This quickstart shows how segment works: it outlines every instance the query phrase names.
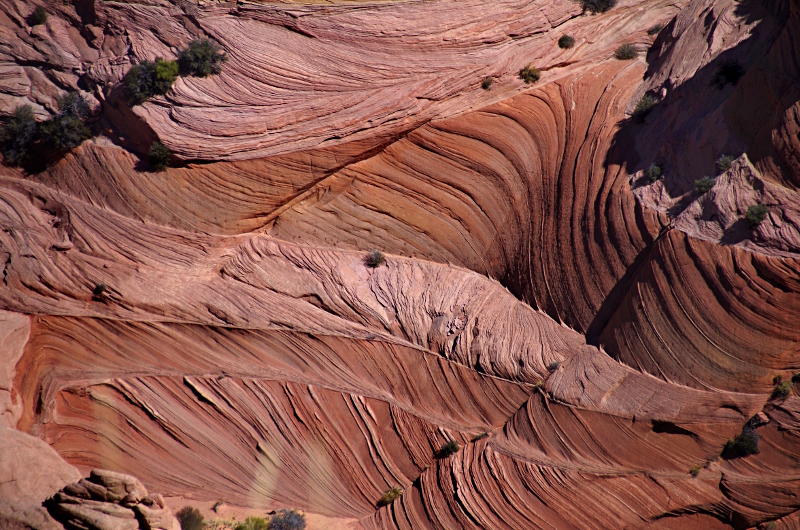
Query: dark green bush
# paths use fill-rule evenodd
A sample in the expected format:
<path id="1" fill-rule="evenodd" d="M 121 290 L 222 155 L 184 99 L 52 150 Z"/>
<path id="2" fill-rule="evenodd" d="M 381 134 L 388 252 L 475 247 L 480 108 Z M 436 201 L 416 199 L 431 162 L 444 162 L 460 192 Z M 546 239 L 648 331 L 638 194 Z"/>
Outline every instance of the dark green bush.
<path id="1" fill-rule="evenodd" d="M 560 364 L 558 361 L 551 361 L 553 362 L 549 363 L 547 367 L 548 371 L 553 372 L 555 371 L 559 368 Z"/>
<path id="2" fill-rule="evenodd" d="M 745 219 L 751 229 L 755 229 L 763 222 L 766 217 L 768 212 L 768 208 L 765 205 L 759 204 L 749 206 L 747 210 L 745 215 Z"/>
<path id="3" fill-rule="evenodd" d="M 28 22 L 30 26 L 35 26 L 47 23 L 48 18 L 48 14 L 45 9 L 41 6 L 37 6 L 33 12 L 29 17 Z"/>
<path id="4" fill-rule="evenodd" d="M 582 5 L 584 9 L 593 13 L 602 13 L 607 11 L 616 6 L 617 0 L 580 0 Z"/>
<path id="5" fill-rule="evenodd" d="M 489 432 L 483 432 L 474 436 L 471 440 L 472 442 L 476 442 L 489 436 Z"/>
<path id="6" fill-rule="evenodd" d="M 704 176 L 704 177 L 695 181 L 695 189 L 700 195 L 704 194 L 710 190 L 715 185 L 716 179 L 712 177 Z"/>
<path id="7" fill-rule="evenodd" d="M 155 62 L 145 61 L 132 67 L 126 76 L 124 91 L 126 97 L 132 105 L 138 105 L 157 95 L 164 95 L 169 91 L 178 75 L 179 67 L 177 61 L 168 61 L 158 57 Z"/>
<path id="8" fill-rule="evenodd" d="M 712 84 L 717 86 L 720 90 L 728 84 L 736 85 L 745 72 L 744 68 L 736 60 L 729 60 L 722 63 L 718 68 L 717 72 L 712 80 Z"/>
<path id="9" fill-rule="evenodd" d="M 182 530 L 203 530 L 205 527 L 205 523 L 204 518 L 198 509 L 188 506 L 183 506 L 175 515 L 179 522 Z"/>
<path id="10" fill-rule="evenodd" d="M 693 466 L 692 466 L 689 471 L 690 473 L 693 477 L 697 477 L 698 476 L 701 469 L 701 466 L 697 465 Z"/>
<path id="11" fill-rule="evenodd" d="M 489 90 L 491 87 L 494 81 L 492 77 L 487 77 L 483 79 L 481 84 L 481 88 L 485 90 Z"/>
<path id="12" fill-rule="evenodd" d="M 564 35 L 558 39 L 558 46 L 563 49 L 569 49 L 575 46 L 575 40 L 572 36 L 568 35 Z"/>
<path id="13" fill-rule="evenodd" d="M 85 140 L 91 137 L 91 133 L 83 120 L 88 116 L 90 111 L 88 103 L 79 92 L 71 92 L 58 99 L 59 114 L 39 126 L 41 138 L 45 146 L 59 153 L 68 151 L 77 147 Z"/>
<path id="14" fill-rule="evenodd" d="M 172 156 L 168 148 L 156 140 L 151 145 L 149 152 L 149 159 L 151 167 L 156 171 L 163 171 L 168 167 Z"/>
<path id="15" fill-rule="evenodd" d="M 781 382 L 776 385 L 771 395 L 771 398 L 776 399 L 786 399 L 791 393 L 793 387 L 793 383 L 789 381 Z"/>
<path id="16" fill-rule="evenodd" d="M 658 24 L 648 29 L 647 34 L 651 36 L 657 34 L 662 30 L 664 26 L 662 24 Z"/>
<path id="17" fill-rule="evenodd" d="M 655 164 L 651 164 L 645 172 L 645 176 L 649 182 L 653 183 L 657 181 L 662 175 L 662 170 L 659 166 Z"/>
<path id="18" fill-rule="evenodd" d="M 303 514 L 295 510 L 290 510 L 282 509 L 270 518 L 268 530 L 304 530 L 306 527 L 306 522 Z"/>
<path id="19" fill-rule="evenodd" d="M 10 165 L 15 166 L 24 162 L 28 157 L 38 134 L 38 125 L 35 119 L 33 108 L 30 104 L 16 107 L 11 116 L 5 119 L 0 127 L 0 146 L 5 162 Z"/>
<path id="20" fill-rule="evenodd" d="M 717 159 L 716 164 L 719 171 L 723 173 L 729 170 L 735 160 L 732 156 L 723 154 Z"/>
<path id="21" fill-rule="evenodd" d="M 377 502 L 377 506 L 380 507 L 385 506 L 391 503 L 395 499 L 402 495 L 403 491 L 399 486 L 395 486 L 386 492 L 381 496 Z"/>
<path id="22" fill-rule="evenodd" d="M 634 121 L 641 123 L 651 111 L 660 101 L 658 97 L 649 93 L 645 93 L 635 107 L 631 116 Z"/>
<path id="23" fill-rule="evenodd" d="M 270 530 L 267 522 L 264 518 L 252 516 L 251 517 L 247 517 L 245 521 L 236 525 L 233 530 Z"/>
<path id="24" fill-rule="evenodd" d="M 635 46 L 631 43 L 626 43 L 621 45 L 615 50 L 614 57 L 619 60 L 630 60 L 634 59 L 638 56 L 638 52 Z"/>
<path id="25" fill-rule="evenodd" d="M 526 84 L 534 83 L 540 79 L 541 75 L 540 71 L 529 64 L 519 71 L 519 75 L 520 79 L 524 80 Z"/>
<path id="26" fill-rule="evenodd" d="M 800 382 L 800 372 L 798 372 L 792 375 L 791 381 L 792 383 L 796 383 Z"/>
<path id="27" fill-rule="evenodd" d="M 751 426 L 747 425 L 743 428 L 742 433 L 731 439 L 726 444 L 722 453 L 722 458 L 729 459 L 743 457 L 759 453 L 759 436 Z"/>
<path id="28" fill-rule="evenodd" d="M 436 458 L 440 459 L 445 458 L 459 451 L 460 447 L 459 443 L 455 440 L 451 440 L 442 445 L 442 446 L 435 454 Z"/>
<path id="29" fill-rule="evenodd" d="M 365 258 L 365 265 L 371 268 L 376 268 L 385 263 L 385 257 L 383 253 L 377 250 L 371 250 Z"/>
<path id="30" fill-rule="evenodd" d="M 181 51 L 179 55 L 178 62 L 180 66 L 180 71 L 182 75 L 192 75 L 205 77 L 214 74 L 219 74 L 222 70 L 222 64 L 228 59 L 222 49 L 216 41 L 208 39 L 198 39 L 190 42 L 187 48 Z"/>

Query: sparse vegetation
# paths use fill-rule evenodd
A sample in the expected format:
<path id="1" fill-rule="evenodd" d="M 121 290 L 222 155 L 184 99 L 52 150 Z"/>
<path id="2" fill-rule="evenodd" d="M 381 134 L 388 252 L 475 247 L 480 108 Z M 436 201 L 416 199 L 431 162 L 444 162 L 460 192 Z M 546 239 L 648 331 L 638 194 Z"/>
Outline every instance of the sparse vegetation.
<path id="1" fill-rule="evenodd" d="M 180 523 L 182 530 L 203 530 L 205 527 L 205 521 L 200 511 L 196 508 L 188 506 L 183 506 L 175 515 Z"/>
<path id="2" fill-rule="evenodd" d="M 743 67 L 736 60 L 729 60 L 722 63 L 719 67 L 711 83 L 720 89 L 722 89 L 728 84 L 736 85 L 745 72 Z"/>
<path id="3" fill-rule="evenodd" d="M 93 287 L 92 293 L 95 298 L 101 298 L 104 294 L 106 290 L 106 285 L 102 283 L 96 283 L 94 289 Z"/>
<path id="4" fill-rule="evenodd" d="M 612 8 L 617 4 L 617 0 L 580 0 L 582 6 L 584 10 L 589 11 L 593 13 L 603 13 L 608 11 Z"/>
<path id="5" fill-rule="evenodd" d="M 662 176 L 662 169 L 657 165 L 653 163 L 648 168 L 645 172 L 645 176 L 649 182 L 654 183 Z"/>
<path id="6" fill-rule="evenodd" d="M 568 35 L 564 35 L 559 38 L 558 42 L 558 46 L 563 49 L 569 49 L 575 46 L 575 40 L 572 36 Z"/>
<path id="7" fill-rule="evenodd" d="M 487 77 L 482 80 L 481 87 L 484 90 L 490 90 L 491 87 L 494 82 L 493 78 L 491 77 Z"/>
<path id="8" fill-rule="evenodd" d="M 723 154 L 716 160 L 716 165 L 720 173 L 724 173 L 730 169 L 735 159 L 729 155 Z"/>
<path id="9" fill-rule="evenodd" d="M 729 459 L 743 457 L 759 453 L 759 436 L 748 422 L 743 429 L 741 433 L 727 442 L 722 452 L 722 458 Z"/>
<path id="10" fill-rule="evenodd" d="M 763 204 L 750 205 L 745 214 L 745 219 L 747 222 L 750 229 L 756 229 L 766 218 L 769 209 Z"/>
<path id="11" fill-rule="evenodd" d="M 476 442 L 480 440 L 488 437 L 490 435 L 486 432 L 482 432 L 474 436 L 471 440 L 472 442 Z"/>
<path id="12" fill-rule="evenodd" d="M 535 83 L 539 80 L 541 76 L 541 72 L 536 68 L 529 64 L 520 70 L 519 74 L 519 78 L 523 80 L 527 84 Z"/>
<path id="13" fill-rule="evenodd" d="M 270 518 L 268 530 L 304 530 L 306 526 L 305 516 L 297 510 L 292 510 L 282 509 Z"/>
<path id="14" fill-rule="evenodd" d="M 453 454 L 459 451 L 460 447 L 459 443 L 455 440 L 451 440 L 442 445 L 441 447 L 436 453 L 436 458 L 441 459 L 448 457 Z"/>
<path id="15" fill-rule="evenodd" d="M 689 469 L 689 473 L 694 477 L 698 476 L 701 469 L 701 465 L 694 465 Z"/>
<path id="16" fill-rule="evenodd" d="M 535 389 L 539 389 L 543 387 L 544 383 L 542 380 L 537 380 L 534 386 Z"/>
<path id="17" fill-rule="evenodd" d="M 37 6 L 33 12 L 29 17 L 29 25 L 34 26 L 41 25 L 46 23 L 48 19 L 48 14 L 45 9 L 41 6 Z"/>
<path id="18" fill-rule="evenodd" d="M 626 43 L 621 45 L 615 50 L 614 57 L 619 60 L 630 60 L 634 59 L 638 56 L 638 52 L 635 46 L 631 43 Z"/>
<path id="19" fill-rule="evenodd" d="M 91 136 L 91 132 L 84 122 L 90 111 L 88 103 L 79 92 L 71 92 L 58 100 L 59 114 L 50 120 L 41 124 L 39 128 L 43 143 L 49 148 L 61 153 L 74 149 Z"/>
<path id="20" fill-rule="evenodd" d="M 152 168 L 156 171 L 163 171 L 168 167 L 172 156 L 168 148 L 156 140 L 151 145 L 149 152 L 149 161 Z"/>
<path id="21" fill-rule="evenodd" d="M 402 495 L 403 491 L 399 486 L 395 486 L 386 492 L 381 496 L 377 502 L 377 506 L 380 507 L 385 506 L 391 503 L 395 499 Z"/>
<path id="22" fill-rule="evenodd" d="M 366 266 L 372 268 L 376 268 L 384 264 L 385 264 L 385 256 L 381 251 L 377 250 L 371 250 L 365 258 L 365 262 Z"/>
<path id="23" fill-rule="evenodd" d="M 647 34 L 651 36 L 654 35 L 658 34 L 663 28 L 663 24 L 657 24 L 647 30 Z"/>
<path id="24" fill-rule="evenodd" d="M 635 107 L 631 116 L 633 120 L 640 123 L 644 121 L 645 118 L 660 101 L 658 97 L 649 93 L 645 93 Z"/>
<path id="25" fill-rule="evenodd" d="M 164 95 L 170 90 L 179 72 L 179 67 L 177 61 L 169 61 L 158 57 L 155 62 L 145 61 L 132 67 L 126 76 L 124 90 L 126 98 L 133 105 L 138 105 L 157 95 Z"/>
<path id="26" fill-rule="evenodd" d="M 793 386 L 792 382 L 788 381 L 777 383 L 774 389 L 771 396 L 772 399 L 785 399 L 791 394 Z"/>
<path id="27" fill-rule="evenodd" d="M 558 361 L 551 361 L 553 362 L 549 363 L 547 367 L 548 371 L 553 372 L 555 371 L 559 368 L 560 364 Z"/>
<path id="28" fill-rule="evenodd" d="M 191 75 L 205 77 L 214 74 L 219 74 L 222 70 L 222 64 L 228 59 L 220 46 L 216 41 L 209 39 L 198 39 L 190 42 L 188 46 L 180 52 L 178 60 L 181 75 Z"/>
<path id="29" fill-rule="evenodd" d="M 234 530 L 270 530 L 267 522 L 264 518 L 252 516 L 246 518 L 245 521 L 238 524 L 234 527 Z"/>
<path id="30" fill-rule="evenodd" d="M 0 128 L 0 146 L 5 162 L 10 165 L 15 166 L 26 160 L 36 139 L 38 131 L 38 126 L 35 119 L 33 109 L 30 105 L 23 105 L 16 108 L 11 116 L 5 120 Z"/>
<path id="31" fill-rule="evenodd" d="M 695 189 L 700 195 L 704 194 L 714 187 L 716 180 L 714 177 L 705 176 L 695 181 Z"/>

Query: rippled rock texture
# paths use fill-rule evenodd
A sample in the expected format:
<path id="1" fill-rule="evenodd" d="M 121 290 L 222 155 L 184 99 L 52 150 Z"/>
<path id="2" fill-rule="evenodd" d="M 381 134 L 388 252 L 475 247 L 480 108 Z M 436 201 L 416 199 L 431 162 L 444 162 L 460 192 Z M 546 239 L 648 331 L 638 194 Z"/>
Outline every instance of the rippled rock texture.
<path id="1" fill-rule="evenodd" d="M 0 165 L 0 498 L 0 522 L 13 528 L 146 523 L 171 530 L 171 509 L 194 503 L 213 519 L 220 505 L 246 513 L 302 509 L 311 529 L 800 528 L 800 393 L 793 384 L 800 362 L 800 2 L 794 0 L 621 0 L 606 13 L 592 14 L 574 0 L 461 0 L 308 3 L 78 0 L 42 3 L 49 15 L 45 24 L 30 26 L 35 3 L 0 0 L 0 114 L 29 103 L 40 121 L 57 112 L 57 97 L 79 88 L 93 106 L 93 138 L 37 173 Z M 197 36 L 216 39 L 229 57 L 220 75 L 180 78 L 168 93 L 131 108 L 122 96 L 121 81 L 133 64 L 158 57 L 172 59 Z M 173 168 L 151 173 L 145 155 L 155 139 L 173 151 Z M 131 485 L 119 499 L 93 491 L 110 480 Z M 541 80 L 528 86 L 517 75 L 527 63 L 541 70 Z M 737 455 L 730 440 L 756 440 L 758 453 Z M 624 42 L 636 46 L 635 60 L 616 60 L 613 52 Z M 372 248 L 385 253 L 385 262 L 374 268 L 365 259 Z M 747 219 L 750 206 L 767 207 L 759 224 Z M 395 486 L 403 493 L 387 503 L 379 498 Z M 576 46 L 562 50 L 556 42 L 567 33 Z M 707 191 L 695 183 L 713 177 Z"/>

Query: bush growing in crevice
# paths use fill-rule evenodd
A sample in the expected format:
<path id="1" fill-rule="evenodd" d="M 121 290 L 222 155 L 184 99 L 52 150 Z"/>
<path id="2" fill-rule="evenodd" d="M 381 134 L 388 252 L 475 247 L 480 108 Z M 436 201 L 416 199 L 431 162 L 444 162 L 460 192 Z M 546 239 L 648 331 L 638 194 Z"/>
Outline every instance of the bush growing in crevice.
<path id="1" fill-rule="evenodd" d="M 614 53 L 614 57 L 619 60 L 630 60 L 634 59 L 638 56 L 638 52 L 635 46 L 631 43 L 624 43 L 617 48 Z"/>
<path id="2" fill-rule="evenodd" d="M 484 90 L 490 90 L 491 87 L 494 82 L 493 78 L 491 77 L 487 77 L 482 80 L 481 87 Z"/>
<path id="3" fill-rule="evenodd" d="M 658 97 L 649 93 L 645 93 L 642 97 L 633 110 L 631 117 L 635 122 L 640 123 L 644 122 L 645 118 L 660 101 Z"/>
<path id="4" fill-rule="evenodd" d="M 721 456 L 726 459 L 730 459 L 744 457 L 759 453 L 759 436 L 751 425 L 751 421 L 749 421 L 743 428 L 741 433 L 728 441 L 724 447 Z"/>
<path id="5" fill-rule="evenodd" d="M 663 28 L 663 24 L 657 24 L 648 29 L 647 34 L 651 36 L 658 34 Z"/>
<path id="6" fill-rule="evenodd" d="M 48 19 L 48 14 L 45 9 L 41 6 L 37 6 L 33 12 L 28 18 L 28 24 L 33 27 L 34 26 L 41 25 L 46 23 Z"/>
<path id="7" fill-rule="evenodd" d="M 712 85 L 718 86 L 716 88 L 723 89 L 728 84 L 734 85 L 734 87 L 745 73 L 745 71 L 741 64 L 734 60 L 729 60 L 722 63 L 719 67 L 712 81 Z"/>
<path id="8" fill-rule="evenodd" d="M 438 459 L 442 459 L 450 456 L 458 452 L 460 448 L 458 441 L 454 440 L 450 440 L 441 446 L 439 450 L 436 452 L 435 457 Z"/>
<path id="9" fill-rule="evenodd" d="M 716 161 L 716 165 L 720 173 L 724 173 L 730 169 L 735 159 L 731 155 L 722 154 Z"/>
<path id="10" fill-rule="evenodd" d="M 771 395 L 771 399 L 785 399 L 792 393 L 793 383 L 790 381 L 785 381 L 783 382 L 779 382 L 775 387 Z"/>
<path id="11" fill-rule="evenodd" d="M 372 268 L 376 268 L 384 264 L 385 264 L 385 256 L 381 251 L 377 250 L 371 250 L 365 258 L 365 266 Z"/>
<path id="12" fill-rule="evenodd" d="M 694 465 L 689 469 L 689 473 L 694 477 L 698 476 L 701 469 L 701 465 Z"/>
<path id="13" fill-rule="evenodd" d="M 402 495 L 403 491 L 399 486 L 395 486 L 383 494 L 376 503 L 378 507 L 382 507 L 387 505 L 391 503 L 395 499 Z"/>
<path id="14" fill-rule="evenodd" d="M 584 10 L 589 11 L 593 13 L 603 13 L 608 11 L 617 5 L 617 0 L 579 0 Z"/>
<path id="15" fill-rule="evenodd" d="M 750 229 L 755 229 L 765 220 L 768 213 L 768 209 L 763 203 L 749 206 L 745 214 L 745 219 L 747 222 Z"/>
<path id="16" fill-rule="evenodd" d="M 152 168 L 156 171 L 163 171 L 168 167 L 172 157 L 172 155 L 168 148 L 156 140 L 151 145 L 149 152 L 149 161 Z"/>
<path id="17" fill-rule="evenodd" d="M 105 293 L 106 289 L 106 285 L 103 283 L 97 283 L 93 289 L 92 292 L 94 298 L 98 299 L 102 299 Z"/>
<path id="18" fill-rule="evenodd" d="M 529 64 L 520 70 L 519 74 L 519 78 L 523 80 L 527 84 L 535 83 L 539 80 L 541 76 L 541 72 L 536 68 Z"/>
<path id="19" fill-rule="evenodd" d="M 170 61 L 160 58 L 156 58 L 155 62 L 144 61 L 132 67 L 125 78 L 124 94 L 132 105 L 138 105 L 157 95 L 164 95 L 170 90 L 179 72 L 179 67 L 177 61 Z"/>
<path id="20" fill-rule="evenodd" d="M 695 181 L 695 189 L 700 195 L 704 194 L 714 187 L 716 180 L 714 177 L 705 176 Z"/>
<path id="21" fill-rule="evenodd" d="M 575 46 L 575 40 L 572 36 L 568 35 L 564 35 L 559 38 L 558 42 L 558 46 L 563 49 L 569 49 Z"/>
<path id="22" fill-rule="evenodd" d="M 91 132 L 83 121 L 88 117 L 90 111 L 88 103 L 79 92 L 72 92 L 58 99 L 59 114 L 39 126 L 41 138 L 47 147 L 61 153 L 74 149 L 91 136 Z"/>
<path id="23" fill-rule="evenodd" d="M 552 362 L 548 364 L 547 368 L 549 372 L 553 372 L 557 370 L 560 366 L 560 362 L 556 361 L 552 361 Z"/>
<path id="24" fill-rule="evenodd" d="M 190 75 L 205 77 L 215 74 L 219 74 L 222 70 L 222 64 L 227 60 L 227 56 L 217 42 L 207 38 L 205 39 L 198 39 L 191 41 L 185 49 L 180 52 L 178 60 L 181 75 L 187 76 Z"/>
<path id="25" fill-rule="evenodd" d="M 188 506 L 183 506 L 175 515 L 179 522 L 182 530 L 203 530 L 205 526 L 204 518 L 198 509 Z"/>
<path id="26" fill-rule="evenodd" d="M 38 133 L 38 125 L 35 119 L 33 107 L 29 105 L 23 105 L 15 108 L 13 114 L 5 119 L 0 129 L 0 146 L 5 162 L 10 165 L 17 166 L 24 162 L 29 156 Z"/>
<path id="27" fill-rule="evenodd" d="M 645 176 L 647 180 L 651 183 L 655 183 L 662 175 L 662 169 L 654 163 L 652 163 L 645 172 Z"/>

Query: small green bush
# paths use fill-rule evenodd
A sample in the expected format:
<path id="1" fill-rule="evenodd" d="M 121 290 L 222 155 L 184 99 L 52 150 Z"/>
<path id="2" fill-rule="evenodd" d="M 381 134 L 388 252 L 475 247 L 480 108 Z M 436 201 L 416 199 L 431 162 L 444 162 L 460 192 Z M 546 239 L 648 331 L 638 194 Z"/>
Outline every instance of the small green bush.
<path id="1" fill-rule="evenodd" d="M 722 453 L 722 458 L 729 459 L 743 457 L 759 453 L 759 436 L 751 426 L 747 425 L 743 428 L 742 433 L 731 439 L 726 444 Z"/>
<path id="2" fill-rule="evenodd" d="M 768 212 L 768 208 L 762 204 L 750 205 L 747 210 L 745 215 L 745 219 L 747 222 L 750 229 L 754 229 L 758 227 L 765 219 Z"/>
<path id="3" fill-rule="evenodd" d="M 653 163 L 648 168 L 645 172 L 645 176 L 649 182 L 654 183 L 662 176 L 662 169 L 657 165 Z"/>
<path id="4" fill-rule="evenodd" d="M 454 440 L 450 440 L 441 446 L 439 450 L 435 454 L 436 458 L 440 459 L 445 458 L 458 452 L 460 448 L 458 441 Z"/>
<path id="5" fill-rule="evenodd" d="M 13 166 L 23 163 L 28 157 L 38 134 L 38 125 L 35 119 L 33 107 L 29 105 L 17 106 L 12 115 L 4 120 L 0 129 L 0 148 L 6 163 Z"/>
<path id="6" fill-rule="evenodd" d="M 582 5 L 584 9 L 593 13 L 602 13 L 606 12 L 612 8 L 617 4 L 617 0 L 580 0 Z"/>
<path id="7" fill-rule="evenodd" d="M 716 179 L 712 177 L 704 176 L 704 177 L 695 181 L 695 189 L 700 195 L 704 194 L 714 187 Z"/>
<path id="8" fill-rule="evenodd" d="M 559 38 L 558 42 L 558 46 L 563 49 L 569 49 L 575 46 L 575 40 L 572 36 L 568 35 L 564 35 Z"/>
<path id="9" fill-rule="evenodd" d="M 555 361 L 550 362 L 547 367 L 548 371 L 552 372 L 556 371 L 559 367 L 561 362 Z"/>
<path id="10" fill-rule="evenodd" d="M 80 93 L 76 91 L 68 94 L 58 99 L 59 113 L 53 118 L 43 123 L 39 127 L 40 133 L 43 143 L 49 148 L 59 153 L 65 152 L 77 147 L 85 140 L 91 137 L 91 133 L 83 120 L 88 116 L 90 111 L 88 103 Z"/>
<path id="11" fill-rule="evenodd" d="M 645 93 L 642 97 L 634 109 L 631 116 L 633 120 L 639 123 L 642 123 L 646 117 L 659 102 L 660 101 L 658 97 L 649 93 Z"/>
<path id="12" fill-rule="evenodd" d="M 771 399 L 785 399 L 792 393 L 793 383 L 789 381 L 785 381 L 780 383 L 776 385 L 771 395 Z"/>
<path id="13" fill-rule="evenodd" d="M 101 298 L 104 294 L 106 290 L 106 285 L 102 283 L 97 283 L 93 289 L 92 292 L 93 296 L 97 298 Z"/>
<path id="14" fill-rule="evenodd" d="M 800 372 L 798 372 L 792 375 L 791 381 L 792 383 L 796 383 L 800 382 Z"/>
<path id="15" fill-rule="evenodd" d="M 735 159 L 729 155 L 723 154 L 716 160 L 716 165 L 720 173 L 724 173 L 730 169 Z"/>
<path id="16" fill-rule="evenodd" d="M 222 70 L 222 64 L 228 59 L 220 46 L 216 41 L 209 39 L 198 39 L 190 42 L 187 48 L 181 51 L 179 55 L 178 62 L 180 66 L 180 71 L 182 75 L 191 75 L 205 77 L 214 74 L 219 74 Z"/>
<path id="17" fill-rule="evenodd" d="M 651 36 L 657 34 L 662 30 L 664 26 L 662 24 L 658 24 L 648 29 L 647 34 Z"/>
<path id="18" fill-rule="evenodd" d="M 233 530 L 270 530 L 267 522 L 264 518 L 252 516 L 251 517 L 247 517 L 245 521 L 236 525 Z"/>
<path id="19" fill-rule="evenodd" d="M 200 511 L 196 508 L 185 506 L 175 514 L 181 526 L 181 530 L 203 530 L 205 527 L 205 521 Z"/>
<path id="20" fill-rule="evenodd" d="M 519 71 L 519 78 L 523 80 L 527 84 L 535 83 L 539 80 L 541 76 L 541 72 L 537 69 L 529 64 Z"/>
<path id="21" fill-rule="evenodd" d="M 151 167 L 156 171 L 163 171 L 168 167 L 171 160 L 172 155 L 168 148 L 156 140 L 151 145 L 149 152 L 149 159 Z"/>
<path id="22" fill-rule="evenodd" d="M 487 77 L 482 80 L 481 87 L 484 90 L 490 90 L 491 87 L 494 81 L 492 77 Z"/>
<path id="23" fill-rule="evenodd" d="M 138 105 L 157 95 L 164 95 L 169 91 L 178 75 L 179 67 L 177 61 L 168 61 L 158 57 L 155 62 L 145 61 L 132 67 L 126 76 L 124 91 L 126 97 L 132 105 Z"/>
<path id="24" fill-rule="evenodd" d="M 712 85 L 716 85 L 718 89 L 723 89 L 728 84 L 736 85 L 745 72 L 744 68 L 735 60 L 729 60 L 722 63 L 719 67 L 712 81 Z"/>
<path id="25" fill-rule="evenodd" d="M 366 266 L 372 268 L 376 268 L 385 263 L 385 257 L 383 253 L 377 250 L 371 250 L 365 258 L 365 262 Z"/>
<path id="26" fill-rule="evenodd" d="M 385 506 L 391 503 L 395 499 L 402 495 L 403 491 L 399 486 L 395 486 L 386 492 L 381 496 L 377 502 L 377 506 L 380 507 Z"/>
<path id="27" fill-rule="evenodd" d="M 474 436 L 471 440 L 472 442 L 476 442 L 489 436 L 489 432 L 483 432 Z"/>
<path id="28" fill-rule="evenodd" d="M 697 465 L 690 467 L 689 473 L 694 477 L 696 477 L 698 476 L 701 469 L 701 466 Z"/>
<path id="29" fill-rule="evenodd" d="M 621 45 L 615 50 L 614 57 L 619 60 L 630 60 L 634 59 L 638 56 L 638 52 L 635 47 L 632 43 L 626 43 Z"/>
<path id="30" fill-rule="evenodd" d="M 268 530 L 304 530 L 306 526 L 305 516 L 298 511 L 282 509 L 270 518 Z"/>
<path id="31" fill-rule="evenodd" d="M 37 6 L 33 12 L 29 17 L 29 21 L 28 22 L 30 26 L 34 26 L 41 25 L 46 23 L 48 19 L 48 14 L 45 9 L 41 6 Z"/>

